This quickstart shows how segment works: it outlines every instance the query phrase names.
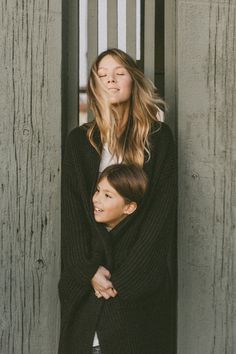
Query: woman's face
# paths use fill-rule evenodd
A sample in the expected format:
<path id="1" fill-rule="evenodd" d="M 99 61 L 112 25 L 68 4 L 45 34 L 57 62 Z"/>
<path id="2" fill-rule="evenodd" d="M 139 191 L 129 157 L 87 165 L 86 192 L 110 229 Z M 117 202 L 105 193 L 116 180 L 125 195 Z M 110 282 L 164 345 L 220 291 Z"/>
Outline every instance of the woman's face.
<path id="1" fill-rule="evenodd" d="M 98 69 L 98 75 L 102 83 L 104 84 L 105 88 L 109 94 L 110 98 L 110 102 L 113 104 L 127 105 L 130 101 L 132 90 L 132 79 L 127 69 L 118 62 L 111 56 L 107 55 L 99 62 Z"/>
<path id="2" fill-rule="evenodd" d="M 102 223 L 106 224 L 106 226 L 113 228 L 122 220 L 127 216 L 128 212 L 128 204 L 125 203 L 124 199 L 111 185 L 108 181 L 106 177 L 105 177 L 98 183 L 96 191 L 93 197 L 94 215 L 96 221 Z"/>

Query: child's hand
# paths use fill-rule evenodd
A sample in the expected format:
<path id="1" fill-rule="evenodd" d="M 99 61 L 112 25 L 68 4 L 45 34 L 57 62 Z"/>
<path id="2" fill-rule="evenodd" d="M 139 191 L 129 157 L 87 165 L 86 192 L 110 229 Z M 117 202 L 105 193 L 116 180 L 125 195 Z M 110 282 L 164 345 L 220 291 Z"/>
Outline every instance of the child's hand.
<path id="1" fill-rule="evenodd" d="M 99 298 L 104 297 L 102 298 L 109 299 L 110 297 L 114 297 L 117 295 L 117 291 L 114 289 L 112 284 L 110 280 L 111 276 L 110 272 L 105 267 L 101 266 L 100 266 L 91 281 L 93 287 L 95 291 L 95 295 Z"/>
<path id="2" fill-rule="evenodd" d="M 95 296 L 98 298 L 102 298 L 102 297 L 106 299 L 109 299 L 111 297 L 115 297 L 117 295 L 117 291 L 113 288 L 112 288 L 108 289 L 109 290 L 98 292 L 100 291 L 95 290 Z"/>

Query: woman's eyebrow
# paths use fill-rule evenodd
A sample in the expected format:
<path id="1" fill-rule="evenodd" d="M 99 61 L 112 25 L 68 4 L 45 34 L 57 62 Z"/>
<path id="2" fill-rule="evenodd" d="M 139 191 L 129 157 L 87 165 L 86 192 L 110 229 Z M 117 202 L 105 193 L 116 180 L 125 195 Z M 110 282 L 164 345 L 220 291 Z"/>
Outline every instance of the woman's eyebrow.
<path id="1" fill-rule="evenodd" d="M 101 69 L 105 70 L 108 70 L 108 68 L 104 67 L 99 67 L 98 70 L 103 70 Z M 113 69 L 121 69 L 119 68 L 126 69 L 122 66 L 117 66 Z"/>

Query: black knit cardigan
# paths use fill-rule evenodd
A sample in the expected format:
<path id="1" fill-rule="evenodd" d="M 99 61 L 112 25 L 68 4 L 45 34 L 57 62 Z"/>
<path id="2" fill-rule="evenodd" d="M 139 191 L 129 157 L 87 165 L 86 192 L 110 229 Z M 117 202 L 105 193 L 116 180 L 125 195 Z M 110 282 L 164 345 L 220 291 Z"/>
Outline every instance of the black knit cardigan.
<path id="1" fill-rule="evenodd" d="M 67 139 L 62 171 L 62 239 L 61 243 L 62 269 L 59 285 L 59 293 L 61 304 L 61 330 L 59 348 L 59 354 L 91 354 L 95 330 L 97 331 L 102 354 L 173 354 L 173 293 L 169 257 L 171 247 L 175 236 L 176 214 L 176 151 L 171 131 L 166 124 L 153 124 L 150 135 L 151 151 L 150 160 L 146 153 L 144 168 L 149 180 L 149 188 L 143 201 L 135 213 L 125 219 L 110 232 L 105 229 L 104 225 L 96 223 L 93 217 L 92 198 L 98 175 L 100 156 L 89 142 L 86 135 L 87 125 L 73 129 Z M 96 298 L 91 284 L 91 280 L 99 265 L 103 265 L 110 270 L 112 283 L 118 292 L 117 296 L 108 300 Z M 96 143 L 101 144 L 100 135 L 97 129 L 95 136 Z"/>

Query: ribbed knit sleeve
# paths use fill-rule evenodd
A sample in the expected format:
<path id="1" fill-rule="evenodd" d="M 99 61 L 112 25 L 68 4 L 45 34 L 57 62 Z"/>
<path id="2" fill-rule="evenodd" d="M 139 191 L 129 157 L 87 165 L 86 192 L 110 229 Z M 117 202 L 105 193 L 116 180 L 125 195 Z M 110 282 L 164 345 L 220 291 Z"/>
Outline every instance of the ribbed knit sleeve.
<path id="1" fill-rule="evenodd" d="M 140 297 L 158 290 L 158 287 L 163 279 L 163 274 L 165 274 L 167 254 L 173 234 L 175 224 L 176 204 L 176 183 L 177 179 L 176 162 L 176 153 L 172 135 L 168 127 L 164 126 L 162 134 L 159 134 L 162 141 L 162 148 L 159 152 L 162 156 L 161 164 L 154 164 L 154 171 L 149 190 L 144 212 L 141 219 L 138 228 L 131 225 L 136 231 L 136 241 L 127 257 L 120 267 L 113 272 L 111 280 L 120 297 L 124 299 L 132 299 Z"/>
<path id="2" fill-rule="evenodd" d="M 78 179 L 78 175 L 75 170 L 74 153 L 70 137 L 67 140 L 63 161 L 62 174 L 62 242 L 61 247 L 63 272 L 62 270 L 62 277 L 67 276 L 74 279 L 81 286 L 91 287 L 91 279 L 102 261 L 102 248 L 98 237 L 95 237 L 91 228 L 90 221 L 85 210 L 85 206 L 81 194 L 86 192 L 80 189 L 80 182 Z"/>

